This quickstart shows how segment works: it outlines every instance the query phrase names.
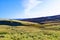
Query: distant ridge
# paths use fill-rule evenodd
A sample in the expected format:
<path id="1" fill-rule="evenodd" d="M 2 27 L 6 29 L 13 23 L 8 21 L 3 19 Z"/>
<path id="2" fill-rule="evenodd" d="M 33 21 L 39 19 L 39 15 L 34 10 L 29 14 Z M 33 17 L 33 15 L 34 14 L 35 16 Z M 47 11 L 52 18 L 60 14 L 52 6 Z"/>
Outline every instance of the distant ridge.
<path id="1" fill-rule="evenodd" d="M 60 21 L 60 15 L 54 15 L 56 16 L 52 16 L 42 17 L 34 18 L 22 19 L 16 19 L 19 20 L 32 22 L 41 23 L 47 21 Z"/>

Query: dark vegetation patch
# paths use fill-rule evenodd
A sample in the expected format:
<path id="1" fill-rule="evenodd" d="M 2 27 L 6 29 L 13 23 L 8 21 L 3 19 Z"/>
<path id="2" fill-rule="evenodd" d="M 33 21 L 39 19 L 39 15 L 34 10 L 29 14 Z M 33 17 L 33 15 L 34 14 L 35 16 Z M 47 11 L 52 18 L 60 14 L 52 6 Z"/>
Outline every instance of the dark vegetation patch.
<path id="1" fill-rule="evenodd" d="M 6 36 L 0 35 L 0 38 L 4 38 Z"/>
<path id="2" fill-rule="evenodd" d="M 0 32 L 0 36 L 2 34 L 9 34 L 6 32 Z"/>
<path id="3" fill-rule="evenodd" d="M 23 26 L 23 24 L 18 22 L 10 21 L 0 21 L 0 25 L 4 25 L 15 26 Z"/>
<path id="4" fill-rule="evenodd" d="M 9 34 L 6 32 L 0 32 L 0 38 L 4 38 L 6 34 Z"/>

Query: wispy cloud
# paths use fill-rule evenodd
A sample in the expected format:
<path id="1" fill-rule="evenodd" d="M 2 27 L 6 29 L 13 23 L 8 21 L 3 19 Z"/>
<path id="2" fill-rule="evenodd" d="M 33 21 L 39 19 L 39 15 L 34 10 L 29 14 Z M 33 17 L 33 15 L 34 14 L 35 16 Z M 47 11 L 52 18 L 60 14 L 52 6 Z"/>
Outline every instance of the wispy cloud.
<path id="1" fill-rule="evenodd" d="M 24 12 L 26 16 L 29 16 L 31 14 L 30 11 L 39 4 L 43 2 L 39 0 L 25 0 L 24 3 L 24 8 L 25 6 Z"/>
<path id="2" fill-rule="evenodd" d="M 46 16 L 59 15 L 60 15 L 60 0 L 47 0 L 49 1 L 45 0 L 47 1 L 42 0 L 44 1 L 36 0 L 24 0 L 24 4 L 23 2 L 24 8 L 24 18 L 39 17 Z"/>

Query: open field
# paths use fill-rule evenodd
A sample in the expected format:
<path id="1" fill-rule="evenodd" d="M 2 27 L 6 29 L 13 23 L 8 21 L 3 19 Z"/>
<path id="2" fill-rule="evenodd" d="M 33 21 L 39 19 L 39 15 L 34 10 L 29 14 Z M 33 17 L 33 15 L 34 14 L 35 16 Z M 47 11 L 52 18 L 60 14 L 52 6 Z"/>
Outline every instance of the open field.
<path id="1" fill-rule="evenodd" d="M 52 23 L 42 24 L 35 23 L 22 21 L 12 20 L 2 20 L 5 21 L 9 21 L 7 22 L 11 23 L 9 22 L 14 23 L 12 22 L 16 23 L 17 22 L 21 24 L 22 25 L 11 25 L 13 24 L 6 25 L 8 24 L 4 25 L 5 24 L 1 25 L 0 26 L 0 40 L 60 40 L 60 24 L 59 26 L 60 23 L 56 25 L 56 24 L 53 23 L 52 25 Z M 1 19 L 0 21 L 1 22 Z M 1 24 L 2 23 L 0 23 L 0 24 Z M 54 24 L 54 25 L 53 26 L 53 24 Z"/>

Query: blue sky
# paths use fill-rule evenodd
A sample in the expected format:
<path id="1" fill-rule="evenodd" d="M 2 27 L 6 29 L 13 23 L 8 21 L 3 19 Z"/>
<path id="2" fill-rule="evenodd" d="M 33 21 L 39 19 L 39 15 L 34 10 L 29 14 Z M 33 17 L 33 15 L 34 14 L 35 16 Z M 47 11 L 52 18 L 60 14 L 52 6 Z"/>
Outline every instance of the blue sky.
<path id="1" fill-rule="evenodd" d="M 0 18 L 10 18 L 8 19 L 17 18 L 29 18 L 38 17 L 49 16 L 56 15 L 60 15 L 60 0 L 0 0 Z"/>

